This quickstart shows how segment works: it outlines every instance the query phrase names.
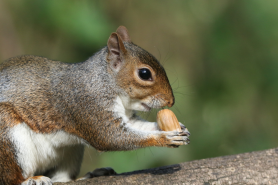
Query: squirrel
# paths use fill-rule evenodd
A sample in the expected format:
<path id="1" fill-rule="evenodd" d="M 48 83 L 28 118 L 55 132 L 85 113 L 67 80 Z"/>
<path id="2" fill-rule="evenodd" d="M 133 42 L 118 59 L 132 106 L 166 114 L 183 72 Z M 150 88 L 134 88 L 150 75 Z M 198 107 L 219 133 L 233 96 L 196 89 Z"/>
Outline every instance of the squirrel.
<path id="1" fill-rule="evenodd" d="M 25 55 L 8 59 L 0 65 L 0 184 L 11 185 L 51 184 L 55 182 L 65 182 L 75 180 L 79 173 L 84 151 L 84 146 L 89 145 L 100 151 L 124 151 L 153 146 L 164 147 L 175 147 L 188 144 L 190 134 L 185 126 L 180 123 L 182 132 L 172 131 L 162 131 L 155 122 L 148 122 L 136 115 L 136 111 L 149 111 L 154 108 L 172 107 L 174 103 L 174 95 L 165 71 L 163 67 L 154 56 L 132 42 L 129 36 L 128 31 L 124 26 L 120 26 L 117 30 L 110 35 L 106 46 L 96 53 L 86 61 L 72 64 L 55 61 L 42 57 L 30 55 Z M 85 175 L 82 179 L 102 175 L 117 174 L 112 168 L 101 168 Z"/>

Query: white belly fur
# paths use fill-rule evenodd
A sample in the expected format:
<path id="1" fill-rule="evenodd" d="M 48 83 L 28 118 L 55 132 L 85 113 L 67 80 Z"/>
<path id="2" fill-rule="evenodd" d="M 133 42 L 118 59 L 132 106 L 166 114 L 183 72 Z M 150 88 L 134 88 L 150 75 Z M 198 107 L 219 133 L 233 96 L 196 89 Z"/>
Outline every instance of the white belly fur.
<path id="1" fill-rule="evenodd" d="M 17 161 L 23 171 L 23 177 L 25 178 L 36 175 L 34 173 L 41 173 L 52 168 L 59 168 L 59 165 L 63 165 L 63 160 L 71 159 L 70 155 L 74 155 L 72 158 L 76 159 L 77 161 L 72 163 L 82 163 L 78 160 L 82 160 L 83 150 L 80 155 L 76 155 L 76 153 L 79 148 L 77 147 L 83 147 L 84 143 L 82 139 L 76 136 L 67 133 L 63 131 L 59 131 L 55 133 L 47 134 L 43 134 L 34 132 L 26 123 L 22 123 L 15 126 L 10 130 L 8 134 L 12 143 L 14 144 L 16 150 L 17 156 Z M 71 169 L 63 169 L 62 171 L 58 171 L 56 177 L 52 180 L 63 182 L 71 180 L 68 173 Z M 73 162 L 68 161 L 67 166 L 72 167 L 68 164 Z M 77 159 L 76 158 L 81 156 L 81 159 Z M 60 175 L 59 179 L 56 178 Z M 77 165 L 76 168 L 79 170 Z"/>

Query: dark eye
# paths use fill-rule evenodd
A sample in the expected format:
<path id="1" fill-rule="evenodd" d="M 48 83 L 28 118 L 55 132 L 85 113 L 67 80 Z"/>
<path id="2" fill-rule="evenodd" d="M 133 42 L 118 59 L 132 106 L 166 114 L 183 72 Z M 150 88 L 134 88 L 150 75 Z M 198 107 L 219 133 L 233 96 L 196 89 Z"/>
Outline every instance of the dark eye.
<path id="1" fill-rule="evenodd" d="M 152 80 L 152 75 L 149 69 L 145 68 L 139 69 L 139 73 L 138 71 L 139 77 L 143 80 Z"/>

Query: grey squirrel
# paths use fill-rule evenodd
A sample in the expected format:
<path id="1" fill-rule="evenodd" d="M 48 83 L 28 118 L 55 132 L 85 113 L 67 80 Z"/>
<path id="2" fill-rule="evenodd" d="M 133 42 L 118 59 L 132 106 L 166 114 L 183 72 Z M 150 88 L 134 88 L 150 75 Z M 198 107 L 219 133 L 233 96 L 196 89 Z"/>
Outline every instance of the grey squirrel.
<path id="1" fill-rule="evenodd" d="M 153 108 L 172 107 L 174 103 L 173 93 L 164 69 L 154 56 L 131 42 L 128 32 L 124 26 L 120 26 L 117 31 L 111 34 L 105 47 L 84 62 L 72 64 L 64 63 L 37 56 L 28 55 L 11 58 L 0 64 L 0 183 L 5 185 L 50 184 L 54 182 L 64 182 L 75 180 L 80 170 L 85 145 L 89 145 L 100 151 L 123 151 L 152 146 L 169 147 L 175 147 L 189 143 L 189 131 L 181 124 L 182 132 L 170 131 L 161 131 L 155 122 L 147 122 L 136 115 L 136 111 L 149 111 Z M 102 168 L 86 175 L 83 179 L 103 174 L 115 173 L 111 168 Z"/>

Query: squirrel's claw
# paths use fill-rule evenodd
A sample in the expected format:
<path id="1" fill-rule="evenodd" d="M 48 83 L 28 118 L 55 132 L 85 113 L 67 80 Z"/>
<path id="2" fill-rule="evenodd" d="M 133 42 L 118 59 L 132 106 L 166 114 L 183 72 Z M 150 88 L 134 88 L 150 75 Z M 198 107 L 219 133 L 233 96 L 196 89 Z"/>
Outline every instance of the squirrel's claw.
<path id="1" fill-rule="evenodd" d="M 188 136 L 190 136 L 190 132 L 188 130 L 183 124 L 179 122 L 179 123 L 181 127 L 182 132 L 186 134 Z"/>

